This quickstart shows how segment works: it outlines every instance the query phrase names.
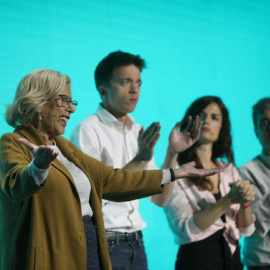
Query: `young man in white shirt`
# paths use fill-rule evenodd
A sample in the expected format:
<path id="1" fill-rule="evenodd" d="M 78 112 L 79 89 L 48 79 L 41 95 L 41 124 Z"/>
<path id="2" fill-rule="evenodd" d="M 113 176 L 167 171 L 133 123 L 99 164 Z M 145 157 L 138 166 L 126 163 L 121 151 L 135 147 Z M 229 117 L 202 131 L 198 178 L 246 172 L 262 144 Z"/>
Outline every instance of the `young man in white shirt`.
<path id="1" fill-rule="evenodd" d="M 254 203 L 252 205 L 253 212 L 256 216 L 255 224 L 256 230 L 250 237 L 244 238 L 244 244 L 242 248 L 243 262 L 249 270 L 270 270 L 270 194 L 270 98 L 265 98 L 258 101 L 253 107 L 253 117 L 255 133 L 262 146 L 262 153 L 241 167 L 240 170 L 243 179 L 249 179 L 254 186 L 256 195 Z"/>
<path id="2" fill-rule="evenodd" d="M 127 170 L 134 170 L 157 169 L 153 157 L 154 147 L 159 138 L 160 125 L 156 121 L 145 130 L 136 123 L 129 113 L 134 111 L 140 96 L 141 72 L 145 65 L 145 61 L 140 56 L 120 51 L 116 51 L 109 54 L 99 63 L 95 71 L 95 82 L 102 101 L 97 110 L 96 114 L 86 117 L 73 131 L 71 139 L 79 148 L 87 154 L 115 168 L 123 168 Z M 118 203 L 103 200 L 103 213 L 111 261 L 114 270 L 119 269 L 138 269 L 142 270 L 148 269 L 141 231 L 146 225 L 138 210 L 139 200 Z M 177 154 L 191 146 L 198 138 L 202 122 L 196 117 L 184 132 L 178 132 L 180 123 L 176 124 L 170 135 L 167 153 L 163 166 L 165 168 L 175 168 Z M 173 183 L 164 186 L 164 193 L 152 197 L 152 201 L 159 206 L 164 206 L 169 200 L 173 186 Z"/>

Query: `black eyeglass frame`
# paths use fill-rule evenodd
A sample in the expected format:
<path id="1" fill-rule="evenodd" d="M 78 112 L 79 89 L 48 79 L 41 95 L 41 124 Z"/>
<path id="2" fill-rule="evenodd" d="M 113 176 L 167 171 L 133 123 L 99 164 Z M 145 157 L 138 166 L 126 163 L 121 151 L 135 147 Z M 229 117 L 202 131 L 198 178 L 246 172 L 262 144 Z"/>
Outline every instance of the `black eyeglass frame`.
<path id="1" fill-rule="evenodd" d="M 56 100 L 59 100 L 60 98 L 61 102 L 61 107 L 65 107 L 70 105 L 71 102 L 73 106 L 77 106 L 78 104 L 79 103 L 75 100 L 73 100 L 66 95 L 59 95 L 59 98 L 54 99 Z"/>

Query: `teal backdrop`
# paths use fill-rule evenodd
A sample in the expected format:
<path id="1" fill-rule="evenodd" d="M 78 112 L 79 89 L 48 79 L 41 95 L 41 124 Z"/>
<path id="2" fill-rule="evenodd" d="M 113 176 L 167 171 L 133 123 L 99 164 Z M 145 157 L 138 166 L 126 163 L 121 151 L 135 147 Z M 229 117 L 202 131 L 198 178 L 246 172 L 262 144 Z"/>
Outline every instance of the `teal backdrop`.
<path id="1" fill-rule="evenodd" d="M 204 95 L 216 95 L 222 98 L 229 110 L 232 123 L 233 144 L 237 166 L 241 165 L 262 151 L 254 133 L 251 115 L 251 107 L 258 99 L 269 96 L 270 80 L 269 72 L 270 56 L 270 1 L 266 0 L 131 0 L 10 0 L 0 0 L 0 133 L 11 132 L 12 128 L 7 125 L 4 120 L 5 106 L 11 103 L 19 80 L 30 71 L 41 68 L 48 68 L 58 70 L 72 78 L 72 97 L 80 102 L 76 112 L 68 123 L 65 136 L 69 138 L 70 133 L 77 123 L 90 114 L 94 113 L 100 100 L 94 84 L 94 70 L 98 62 L 111 51 L 121 50 L 137 54 L 146 59 L 147 67 L 142 74 L 142 84 L 140 101 L 133 116 L 139 124 L 147 126 L 153 121 L 160 121 L 162 127 L 161 136 L 155 150 L 156 165 L 161 166 L 165 155 L 169 133 L 174 124 L 182 118 L 185 111 L 193 100 Z M 141 213 L 147 224 L 144 234 L 150 270 L 165 269 L 173 269 L 178 248 L 175 243 L 162 208 L 158 208 L 147 199 L 142 199 L 140 206 Z"/>

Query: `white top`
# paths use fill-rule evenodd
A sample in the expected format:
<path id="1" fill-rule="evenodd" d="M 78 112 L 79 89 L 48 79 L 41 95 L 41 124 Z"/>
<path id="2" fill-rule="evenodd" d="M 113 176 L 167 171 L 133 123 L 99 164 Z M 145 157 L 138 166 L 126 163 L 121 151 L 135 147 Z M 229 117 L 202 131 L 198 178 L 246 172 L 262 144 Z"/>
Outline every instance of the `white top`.
<path id="1" fill-rule="evenodd" d="M 176 180 L 171 198 L 168 204 L 164 208 L 170 226 L 175 235 L 176 244 L 182 245 L 202 240 L 210 236 L 219 230 L 224 229 L 223 235 L 232 253 L 234 253 L 236 246 L 236 242 L 240 239 L 240 234 L 251 235 L 255 228 L 253 223 L 249 227 L 238 229 L 236 225 L 236 214 L 240 208 L 240 204 L 234 204 L 225 212 L 226 222 L 223 222 L 221 218 L 217 219 L 210 227 L 202 231 L 196 225 L 193 217 L 194 213 L 207 209 L 211 205 L 216 203 L 216 200 L 213 194 L 208 190 L 199 190 L 197 186 L 193 184 L 186 178 L 182 179 Z M 220 172 L 220 178 L 219 189 L 222 197 L 228 193 L 230 189 L 229 184 L 235 182 L 241 178 L 236 168 L 230 163 L 223 172 Z"/>
<path id="2" fill-rule="evenodd" d="M 244 244 L 242 249 L 243 263 L 248 266 L 270 266 L 270 157 L 265 155 L 260 155 L 255 158 L 244 165 L 240 168 L 240 172 L 243 178 L 251 181 L 252 184 L 254 184 L 255 192 L 255 200 L 252 204 L 252 209 L 256 217 L 255 226 L 256 226 L 256 230 L 250 237 L 244 238 Z"/>
<path id="3" fill-rule="evenodd" d="M 134 158 L 138 150 L 138 145 L 137 140 L 140 126 L 134 122 L 133 118 L 129 115 L 127 115 L 126 125 L 124 125 L 100 105 L 99 106 L 96 114 L 87 117 L 77 126 L 76 126 L 71 135 L 71 141 L 84 152 L 96 159 L 116 168 L 122 168 Z M 139 201 L 137 200 L 125 202 L 115 202 L 103 200 L 103 208 L 102 208 L 106 230 L 125 232 L 132 232 L 140 230 L 146 227 L 146 223 L 143 221 L 138 209 L 139 205 Z M 157 169 L 153 158 L 144 169 Z"/>

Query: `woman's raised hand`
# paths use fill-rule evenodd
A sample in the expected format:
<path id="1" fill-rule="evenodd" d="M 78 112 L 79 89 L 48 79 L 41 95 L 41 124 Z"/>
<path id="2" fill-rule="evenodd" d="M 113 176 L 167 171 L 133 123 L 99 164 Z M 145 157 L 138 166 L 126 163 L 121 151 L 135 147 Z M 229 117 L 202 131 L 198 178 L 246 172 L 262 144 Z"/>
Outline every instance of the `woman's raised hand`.
<path id="1" fill-rule="evenodd" d="M 183 131 L 179 131 L 180 125 L 181 127 L 182 122 L 178 122 L 172 130 L 169 137 L 169 147 L 171 154 L 177 154 L 184 151 L 193 145 L 198 139 L 200 135 L 201 130 L 202 122 L 199 117 L 200 116 L 196 116 L 194 121 L 190 115 L 188 119 L 189 121 L 187 126 Z"/>

